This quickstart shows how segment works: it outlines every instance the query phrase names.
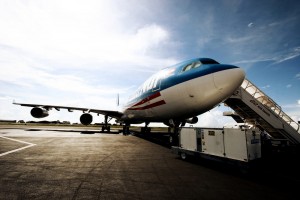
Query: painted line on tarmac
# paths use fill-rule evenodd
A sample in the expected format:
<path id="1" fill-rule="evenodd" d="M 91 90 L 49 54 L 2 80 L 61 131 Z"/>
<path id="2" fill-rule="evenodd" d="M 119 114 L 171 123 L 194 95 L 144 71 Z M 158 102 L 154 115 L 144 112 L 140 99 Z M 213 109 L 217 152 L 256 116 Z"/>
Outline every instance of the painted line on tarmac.
<path id="1" fill-rule="evenodd" d="M 10 138 L 4 136 L 0 136 L 0 138 L 2 138 L 14 141 L 25 144 L 26 144 L 28 145 L 20 148 L 19 148 L 3 153 L 0 154 L 0 157 L 5 155 L 13 153 L 19 151 L 23 150 L 27 148 L 29 148 L 36 145 L 36 144 L 31 143 L 24 141 L 19 140 Z"/>

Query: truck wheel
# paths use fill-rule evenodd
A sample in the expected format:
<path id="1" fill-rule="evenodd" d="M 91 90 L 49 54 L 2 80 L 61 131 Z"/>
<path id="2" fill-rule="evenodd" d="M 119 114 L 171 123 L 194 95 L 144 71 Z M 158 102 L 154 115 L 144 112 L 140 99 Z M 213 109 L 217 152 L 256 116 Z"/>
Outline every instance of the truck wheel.
<path id="1" fill-rule="evenodd" d="M 180 155 L 180 156 L 182 160 L 186 160 L 187 158 L 187 157 L 186 153 L 182 152 Z"/>

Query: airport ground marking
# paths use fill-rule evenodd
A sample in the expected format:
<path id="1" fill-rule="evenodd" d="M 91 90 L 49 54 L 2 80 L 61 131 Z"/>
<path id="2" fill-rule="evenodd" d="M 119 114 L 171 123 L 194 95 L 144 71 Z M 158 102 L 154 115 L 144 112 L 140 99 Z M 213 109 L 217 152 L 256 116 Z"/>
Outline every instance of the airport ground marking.
<path id="1" fill-rule="evenodd" d="M 20 148 L 19 148 L 6 152 L 0 154 L 0 158 L 1 157 L 5 155 L 13 153 L 19 151 L 23 150 L 27 148 L 29 148 L 36 145 L 37 144 L 35 144 L 28 142 L 20 140 L 9 138 L 4 136 L 0 136 L 0 138 L 2 138 L 18 142 L 21 143 L 26 144 L 28 145 Z"/>

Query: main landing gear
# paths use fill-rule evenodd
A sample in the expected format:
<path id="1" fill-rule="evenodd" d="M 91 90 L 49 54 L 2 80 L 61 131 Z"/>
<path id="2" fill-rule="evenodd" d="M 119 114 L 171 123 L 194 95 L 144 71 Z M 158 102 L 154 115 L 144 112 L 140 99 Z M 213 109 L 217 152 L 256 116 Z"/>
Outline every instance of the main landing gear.
<path id="1" fill-rule="evenodd" d="M 129 129 L 130 125 L 131 124 L 127 124 L 123 125 L 123 135 L 129 135 L 130 133 Z"/>
<path id="2" fill-rule="evenodd" d="M 110 133 L 110 129 L 111 129 L 110 125 L 107 123 L 113 118 L 109 118 L 106 114 L 104 117 L 104 124 L 101 129 L 102 132 L 108 131 L 106 132 Z"/>
<path id="3" fill-rule="evenodd" d="M 171 128 L 170 126 L 169 131 L 169 142 L 170 146 L 178 146 L 179 144 L 179 127 L 175 127 Z"/>
<path id="4" fill-rule="evenodd" d="M 141 133 L 151 133 L 151 129 L 149 126 L 148 128 L 149 122 L 145 122 L 145 127 L 142 127 L 141 129 Z"/>
<path id="5" fill-rule="evenodd" d="M 180 127 L 183 127 L 185 124 L 185 122 L 174 122 L 176 123 L 172 122 L 174 123 L 170 123 L 170 125 L 168 129 L 169 135 L 169 142 L 170 146 L 179 146 L 179 135 Z"/>

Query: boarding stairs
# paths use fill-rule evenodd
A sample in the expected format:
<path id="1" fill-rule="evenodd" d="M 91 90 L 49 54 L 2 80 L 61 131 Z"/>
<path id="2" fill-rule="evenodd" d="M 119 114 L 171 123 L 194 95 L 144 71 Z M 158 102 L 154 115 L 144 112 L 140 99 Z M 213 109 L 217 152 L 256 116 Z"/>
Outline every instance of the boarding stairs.
<path id="1" fill-rule="evenodd" d="M 294 144 L 300 144 L 300 125 L 292 119 L 285 113 L 282 111 L 281 107 L 252 83 L 249 80 L 245 79 L 239 89 L 229 98 L 224 102 L 225 104 L 235 111 L 235 113 L 227 114 L 229 113 L 224 113 L 224 115 L 231 116 L 238 122 L 245 122 L 256 126 L 265 131 L 269 134 L 275 139 L 282 140 L 287 140 Z"/>

